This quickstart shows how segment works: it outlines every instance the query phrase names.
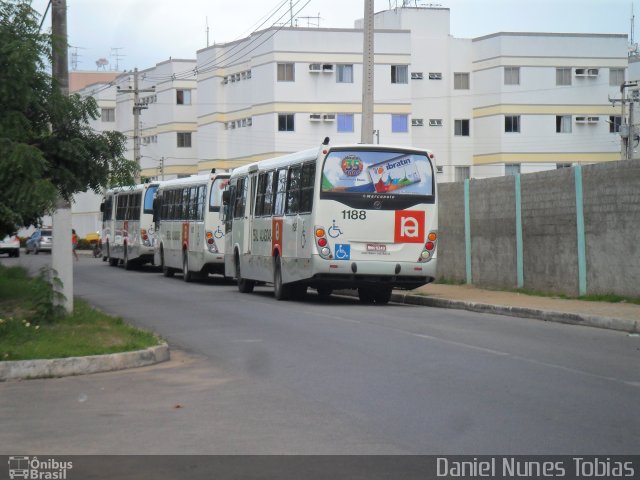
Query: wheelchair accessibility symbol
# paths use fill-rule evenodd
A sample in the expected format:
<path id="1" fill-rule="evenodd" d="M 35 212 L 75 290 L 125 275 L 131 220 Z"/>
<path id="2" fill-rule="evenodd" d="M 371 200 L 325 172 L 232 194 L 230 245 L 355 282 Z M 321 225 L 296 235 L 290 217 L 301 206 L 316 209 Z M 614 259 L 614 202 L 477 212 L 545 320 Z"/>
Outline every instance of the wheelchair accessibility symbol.
<path id="1" fill-rule="evenodd" d="M 349 260 L 350 258 L 350 245 L 348 244 L 336 244 L 335 257 L 336 260 Z"/>

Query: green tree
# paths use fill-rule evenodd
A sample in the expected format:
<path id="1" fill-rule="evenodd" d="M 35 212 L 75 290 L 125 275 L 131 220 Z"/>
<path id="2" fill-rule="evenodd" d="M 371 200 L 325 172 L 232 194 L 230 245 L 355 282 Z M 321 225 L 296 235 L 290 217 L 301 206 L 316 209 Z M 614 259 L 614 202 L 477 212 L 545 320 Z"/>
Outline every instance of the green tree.
<path id="1" fill-rule="evenodd" d="M 98 118 L 98 106 L 92 97 L 82 98 L 78 95 L 64 96 L 48 70 L 51 62 L 52 40 L 50 35 L 40 33 L 39 16 L 25 0 L 0 1 L 0 238 L 20 227 L 36 223 L 41 216 L 51 211 L 58 195 L 70 200 L 73 194 L 91 189 L 97 191 L 110 185 L 133 183 L 138 170 L 136 162 L 124 158 L 125 138 L 120 132 L 96 132 L 89 125 L 89 120 Z"/>

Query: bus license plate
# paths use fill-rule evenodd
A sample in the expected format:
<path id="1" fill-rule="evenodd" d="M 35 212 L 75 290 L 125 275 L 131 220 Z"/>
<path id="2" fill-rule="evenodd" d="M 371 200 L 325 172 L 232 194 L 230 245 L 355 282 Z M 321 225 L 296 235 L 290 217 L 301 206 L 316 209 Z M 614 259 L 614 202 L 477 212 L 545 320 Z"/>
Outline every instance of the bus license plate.
<path id="1" fill-rule="evenodd" d="M 373 244 L 371 243 L 367 244 L 366 249 L 369 252 L 386 252 L 387 248 L 388 247 L 384 244 Z"/>

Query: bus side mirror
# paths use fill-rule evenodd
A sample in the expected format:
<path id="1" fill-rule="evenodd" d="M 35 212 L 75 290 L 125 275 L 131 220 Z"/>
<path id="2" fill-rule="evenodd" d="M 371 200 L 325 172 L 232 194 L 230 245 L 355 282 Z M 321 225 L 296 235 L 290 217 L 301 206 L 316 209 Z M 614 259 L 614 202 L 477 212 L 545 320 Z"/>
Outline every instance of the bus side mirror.
<path id="1" fill-rule="evenodd" d="M 229 190 L 226 190 L 222 192 L 222 202 L 225 206 L 229 205 L 230 201 L 230 197 L 231 193 Z"/>
<path id="2" fill-rule="evenodd" d="M 105 205 L 103 201 L 100 205 L 100 212 L 103 213 L 104 213 L 105 207 Z"/>

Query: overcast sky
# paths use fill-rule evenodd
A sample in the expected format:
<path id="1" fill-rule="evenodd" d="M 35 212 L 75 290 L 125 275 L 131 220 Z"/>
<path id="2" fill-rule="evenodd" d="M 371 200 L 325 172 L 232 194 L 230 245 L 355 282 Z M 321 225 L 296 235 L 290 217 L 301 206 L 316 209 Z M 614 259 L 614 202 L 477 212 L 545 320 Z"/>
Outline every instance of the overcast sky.
<path id="1" fill-rule="evenodd" d="M 113 48 L 117 48 L 119 70 L 142 69 L 150 67 L 169 58 L 196 58 L 196 51 L 207 46 L 206 26 L 209 22 L 209 44 L 232 41 L 246 36 L 266 21 L 262 28 L 289 20 L 289 5 L 291 1 L 299 26 L 316 25 L 316 18 L 301 18 L 320 16 L 320 26 L 324 28 L 352 27 L 355 20 L 363 16 L 364 0 L 100 0 L 67 0 L 69 44 L 77 48 L 77 66 L 79 70 L 96 70 L 96 59 L 105 58 L 111 63 L 105 67 L 111 70 L 117 66 Z M 472 38 L 501 31 L 604 33 L 630 34 L 631 0 L 424 0 L 417 2 L 419 6 L 431 5 L 451 8 L 451 35 L 461 38 Z M 375 12 L 383 10 L 403 1 L 375 0 Z M 42 14 L 49 0 L 32 0 L 33 7 Z M 283 6 L 275 17 L 268 17 L 279 6 Z M 50 27 L 50 13 L 45 20 L 45 28 Z M 640 17 L 640 5 L 637 9 Z"/>

